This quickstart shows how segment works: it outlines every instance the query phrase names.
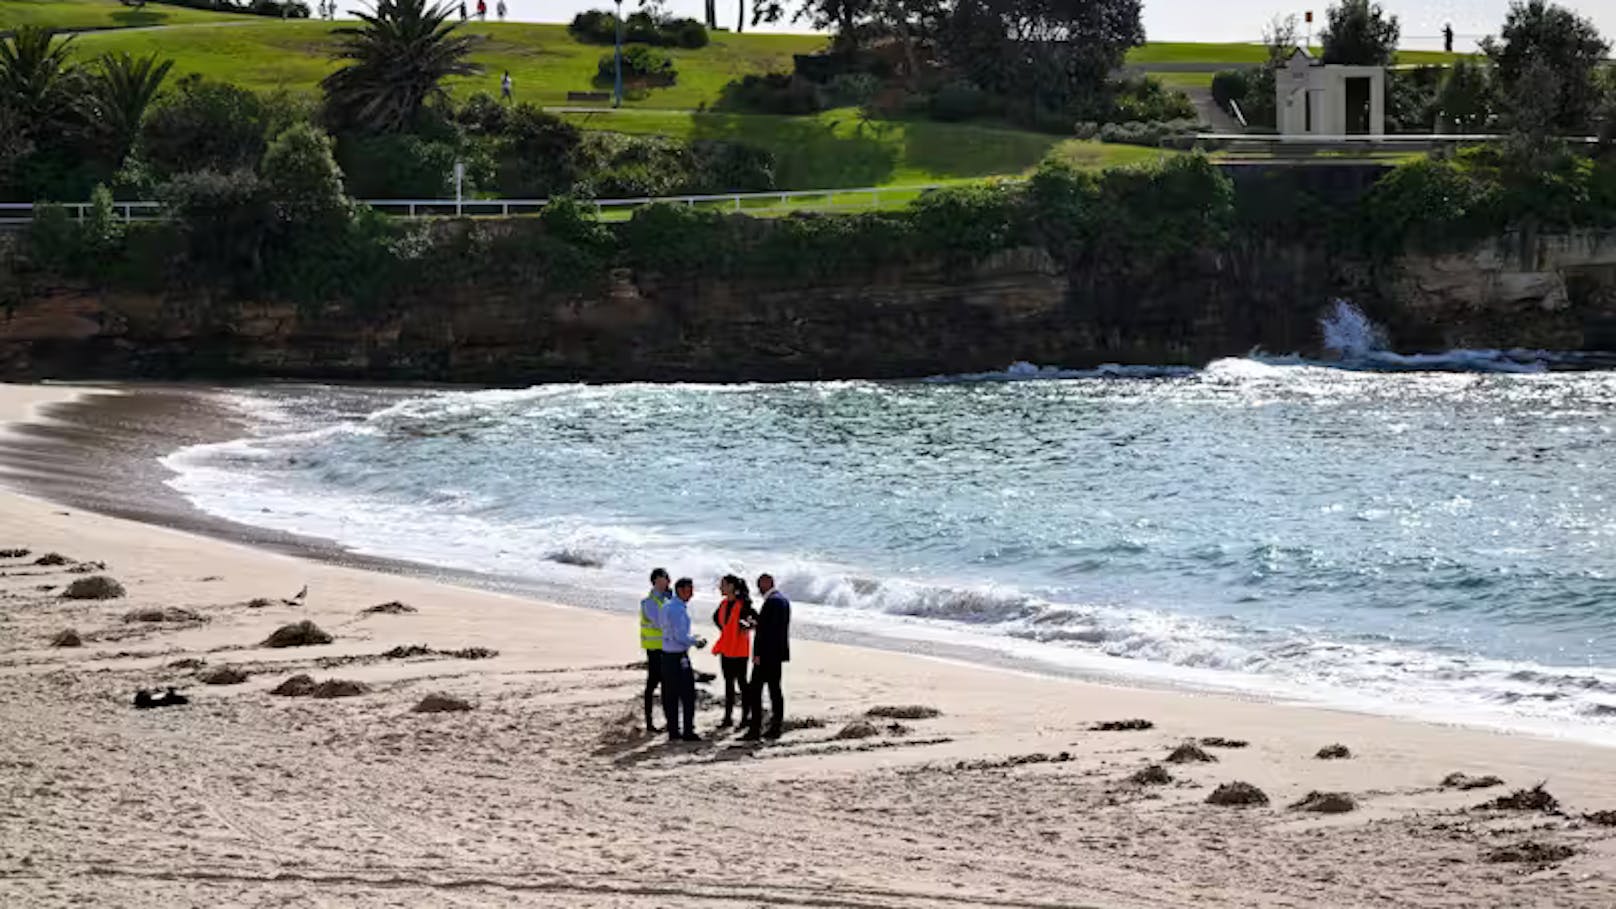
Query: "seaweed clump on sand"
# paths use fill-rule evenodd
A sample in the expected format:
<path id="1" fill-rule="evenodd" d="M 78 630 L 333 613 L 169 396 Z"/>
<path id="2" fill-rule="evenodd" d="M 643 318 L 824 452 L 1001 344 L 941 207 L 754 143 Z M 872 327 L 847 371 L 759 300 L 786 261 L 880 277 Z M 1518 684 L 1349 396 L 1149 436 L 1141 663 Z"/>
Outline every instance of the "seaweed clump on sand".
<path id="1" fill-rule="evenodd" d="M 1248 747 L 1249 742 L 1242 740 L 1225 738 L 1220 736 L 1213 736 L 1209 737 L 1204 737 L 1200 740 L 1200 744 L 1209 747 L 1232 749 L 1240 749 Z"/>
<path id="2" fill-rule="evenodd" d="M 1442 788 L 1449 788 L 1463 790 L 1470 790 L 1482 788 L 1489 788 L 1503 785 L 1505 781 L 1494 775 L 1488 775 L 1477 777 L 1473 777 L 1461 772 L 1454 772 L 1445 777 L 1440 784 Z"/>
<path id="3" fill-rule="evenodd" d="M 1219 785 L 1207 798 L 1206 802 L 1213 805 L 1243 807 L 1241 806 L 1264 806 L 1270 804 L 1266 794 L 1252 784 L 1236 781 Z"/>
<path id="4" fill-rule="evenodd" d="M 412 709 L 412 712 L 421 713 L 433 713 L 464 712 L 472 710 L 471 704 L 465 700 L 444 694 L 434 693 L 428 695 Z"/>
<path id="5" fill-rule="evenodd" d="M 330 699 L 359 696 L 371 692 L 370 687 L 364 683 L 352 680 L 334 679 L 329 679 L 314 686 L 309 693 L 310 697 L 317 699 Z"/>
<path id="6" fill-rule="evenodd" d="M 59 633 L 51 639 L 50 646 L 57 648 L 75 648 L 83 646 L 83 641 L 77 630 L 69 628 Z"/>
<path id="7" fill-rule="evenodd" d="M 73 563 L 73 560 L 59 553 L 51 552 L 40 557 L 33 562 L 34 566 L 49 567 L 65 566 Z"/>
<path id="8" fill-rule="evenodd" d="M 263 642 L 265 647 L 280 648 L 329 644 L 334 640 L 333 636 L 319 628 L 312 621 L 305 620 L 280 627 Z"/>
<path id="9" fill-rule="evenodd" d="M 1153 729 L 1155 725 L 1151 720 L 1139 718 L 1131 718 L 1127 719 L 1097 722 L 1090 727 L 1091 731 L 1113 732 L 1118 731 L 1143 731 Z"/>
<path id="10" fill-rule="evenodd" d="M 837 740 L 851 740 L 869 738 L 877 736 L 881 733 L 876 726 L 866 720 L 856 720 L 847 724 L 832 737 Z"/>
<path id="11" fill-rule="evenodd" d="M 365 608 L 360 614 L 380 614 L 393 615 L 408 614 L 418 612 L 414 607 L 399 601 L 392 601 Z"/>
<path id="12" fill-rule="evenodd" d="M 1336 743 L 1322 748 L 1316 753 L 1315 758 L 1322 760 L 1349 759 L 1353 756 L 1348 747 L 1340 743 Z"/>
<path id="13" fill-rule="evenodd" d="M 306 697 L 312 694 L 316 686 L 312 677 L 306 674 L 297 674 L 286 679 L 270 691 L 271 695 L 290 697 Z"/>
<path id="14" fill-rule="evenodd" d="M 125 589 L 118 581 L 106 576 L 92 576 L 77 579 L 70 583 L 61 595 L 64 599 L 89 600 L 101 600 L 121 598 L 126 595 Z"/>
<path id="15" fill-rule="evenodd" d="M 1172 782 L 1173 778 L 1166 768 L 1158 764 L 1152 764 L 1136 772 L 1129 777 L 1130 782 L 1140 785 L 1165 785 Z"/>
<path id="16" fill-rule="evenodd" d="M 1205 763 L 1216 762 L 1218 759 L 1193 742 L 1185 742 L 1173 750 L 1165 759 L 1168 763 Z"/>
<path id="17" fill-rule="evenodd" d="M 124 623 L 173 623 L 177 624 L 202 623 L 206 621 L 204 617 L 192 610 L 181 607 L 168 607 L 164 608 L 149 608 L 132 610 L 123 616 Z"/>
<path id="18" fill-rule="evenodd" d="M 1493 849 L 1484 854 L 1484 861 L 1491 863 L 1519 863 L 1542 867 L 1561 862 L 1575 855 L 1577 850 L 1569 846 L 1528 840 L 1522 842 Z"/>
<path id="19" fill-rule="evenodd" d="M 1312 791 L 1298 801 L 1288 806 L 1294 810 L 1331 814 L 1352 812 L 1358 807 L 1356 800 L 1349 793 Z"/>
<path id="20" fill-rule="evenodd" d="M 920 720 L 931 719 L 941 716 L 941 711 L 934 707 L 919 705 L 903 705 L 901 706 L 879 706 L 872 708 L 866 712 L 866 716 L 871 718 L 901 720 Z"/>
<path id="21" fill-rule="evenodd" d="M 1559 806 L 1558 800 L 1545 789 L 1543 782 L 1529 789 L 1520 789 L 1477 806 L 1481 810 L 1534 811 L 1552 812 L 1557 810 Z"/>
<path id="22" fill-rule="evenodd" d="M 234 685 L 246 682 L 250 674 L 245 671 L 229 665 L 202 670 L 196 674 L 197 680 L 205 684 L 214 685 Z"/>

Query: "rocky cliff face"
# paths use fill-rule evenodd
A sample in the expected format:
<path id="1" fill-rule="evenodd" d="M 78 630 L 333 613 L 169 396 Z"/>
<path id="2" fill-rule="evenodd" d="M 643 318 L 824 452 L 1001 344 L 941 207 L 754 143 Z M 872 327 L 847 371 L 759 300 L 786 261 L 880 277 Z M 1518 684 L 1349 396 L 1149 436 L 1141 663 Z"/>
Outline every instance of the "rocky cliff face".
<path id="1" fill-rule="evenodd" d="M 1313 352 L 1318 347 L 1317 318 L 1336 296 L 1351 296 L 1388 327 L 1395 347 L 1409 350 L 1475 346 L 1616 349 L 1616 233 L 1504 238 L 1462 254 L 1409 258 L 1395 268 L 1373 276 L 1338 265 L 1316 249 L 1275 246 L 1208 253 L 1153 270 L 1115 263 L 1060 263 L 1040 249 L 1010 250 L 962 272 L 937 264 L 889 269 L 810 284 L 720 280 L 615 271 L 600 290 L 586 294 L 534 294 L 519 287 L 467 284 L 448 294 L 399 299 L 380 312 L 360 315 L 344 307 L 213 300 L 196 296 L 106 293 L 75 286 L 40 287 L 0 318 L 0 373 L 12 378 L 203 377 L 263 376 L 344 379 L 454 381 L 512 384 L 554 380 L 773 380 L 842 377 L 906 377 L 1001 368 L 1014 360 L 1079 367 L 1104 363 L 1195 364 L 1252 350 Z"/>

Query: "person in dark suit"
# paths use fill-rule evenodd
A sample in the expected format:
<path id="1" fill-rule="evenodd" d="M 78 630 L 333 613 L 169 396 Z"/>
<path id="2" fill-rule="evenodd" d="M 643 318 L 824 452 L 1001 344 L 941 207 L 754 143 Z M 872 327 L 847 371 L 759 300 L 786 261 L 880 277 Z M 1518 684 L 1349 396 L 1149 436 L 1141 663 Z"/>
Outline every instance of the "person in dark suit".
<path id="1" fill-rule="evenodd" d="M 756 588 L 764 598 L 758 615 L 752 646 L 753 673 L 747 692 L 747 703 L 744 709 L 750 720 L 749 728 L 742 740 L 753 741 L 763 738 L 776 739 L 782 734 L 784 703 L 782 684 L 782 665 L 790 659 L 789 646 L 790 602 L 776 586 L 770 574 L 758 576 Z M 769 688 L 771 703 L 770 723 L 766 732 L 762 728 L 762 692 L 765 685 Z"/>

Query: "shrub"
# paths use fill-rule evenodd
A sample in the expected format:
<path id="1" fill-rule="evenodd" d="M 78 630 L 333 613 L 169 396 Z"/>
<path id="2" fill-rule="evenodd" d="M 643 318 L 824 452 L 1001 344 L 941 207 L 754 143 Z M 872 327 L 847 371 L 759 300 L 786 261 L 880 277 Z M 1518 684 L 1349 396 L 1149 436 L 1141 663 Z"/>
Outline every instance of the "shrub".
<path id="1" fill-rule="evenodd" d="M 685 191 L 708 193 L 745 192 L 761 192 L 775 189 L 775 156 L 770 151 L 745 144 L 718 140 L 698 140 L 691 145 L 694 162 L 694 170 L 684 187 Z"/>
<path id="2" fill-rule="evenodd" d="M 622 54 L 622 71 L 625 82 L 631 81 L 641 86 L 668 86 L 675 83 L 677 75 L 673 60 L 667 52 L 655 47 L 644 45 L 632 45 L 624 48 Z M 615 79 L 615 55 L 609 54 L 601 57 L 598 65 L 597 82 L 613 83 Z"/>
<path id="3" fill-rule="evenodd" d="M 284 223 L 290 223 L 300 230 L 327 231 L 347 220 L 352 210 L 343 190 L 342 173 L 333 157 L 333 141 L 323 132 L 306 123 L 293 126 L 279 135 L 266 151 L 261 167 L 262 179 L 272 198 L 277 217 Z"/>
<path id="4" fill-rule="evenodd" d="M 508 120 L 510 108 L 499 100 L 485 92 L 479 92 L 472 95 L 455 113 L 455 119 L 466 132 L 473 135 L 499 135 L 505 131 Z"/>
<path id="5" fill-rule="evenodd" d="M 658 203 L 636 210 L 620 234 L 628 261 L 632 267 L 655 271 L 673 271 L 706 269 L 721 272 L 727 268 L 724 256 L 735 248 L 736 236 L 725 217 L 715 212 L 664 203 Z"/>
<path id="6" fill-rule="evenodd" d="M 707 46 L 710 39 L 706 27 L 696 19 L 684 18 L 658 17 L 644 10 L 630 15 L 623 22 L 623 39 L 625 44 L 639 44 L 697 49 Z M 601 9 L 577 13 L 567 29 L 577 41 L 590 44 L 611 45 L 616 44 L 617 18 L 613 13 Z"/>
<path id="7" fill-rule="evenodd" d="M 584 43 L 603 44 L 614 44 L 616 40 L 616 32 L 617 18 L 613 13 L 602 10 L 590 10 L 577 13 L 568 27 L 568 32 L 574 39 Z"/>
<path id="8" fill-rule="evenodd" d="M 836 107 L 851 106 L 861 107 L 871 102 L 880 90 L 881 82 L 873 74 L 862 72 L 837 74 L 825 87 L 824 94 L 829 104 Z"/>
<path id="9" fill-rule="evenodd" d="M 222 173 L 256 166 L 266 148 L 267 110 L 258 95 L 233 85 L 189 76 L 179 81 L 178 90 L 158 100 L 143 122 L 139 147 L 141 157 L 159 179 L 190 171 L 210 170 Z"/>
<path id="10" fill-rule="evenodd" d="M 1211 85 L 1211 95 L 1220 108 L 1233 114 L 1231 102 L 1245 104 L 1250 86 L 1249 71 L 1244 69 L 1218 71 L 1213 77 Z"/>
<path id="11" fill-rule="evenodd" d="M 159 197 L 179 225 L 185 238 L 188 259 L 202 270 L 227 280 L 238 289 L 250 288 L 261 274 L 264 243 L 275 216 L 267 194 L 255 173 L 246 168 L 226 173 L 208 170 L 179 174 L 159 189 Z"/>
<path id="12" fill-rule="evenodd" d="M 1195 109 L 1185 92 L 1169 88 L 1156 78 L 1148 75 L 1115 81 L 1109 85 L 1109 103 L 1102 119 L 1112 122 L 1139 121 L 1144 122 L 1180 121 L 1197 117 Z"/>
<path id="13" fill-rule="evenodd" d="M 1494 115 L 1495 100 L 1488 68 L 1460 58 L 1449 70 L 1438 91 L 1435 101 L 1436 115 L 1444 130 L 1459 133 L 1477 133 L 1486 130 Z"/>
<path id="14" fill-rule="evenodd" d="M 447 143 L 427 140 L 409 133 L 370 136 L 346 135 L 339 140 L 337 152 L 348 193 L 356 198 L 443 198 L 453 192 L 453 169 L 457 154 L 455 148 Z"/>
<path id="15" fill-rule="evenodd" d="M 543 197 L 570 190 L 577 178 L 583 134 L 578 128 L 525 102 L 512 110 L 505 125 L 496 155 L 497 181 L 501 192 L 508 196 Z"/>
<path id="16" fill-rule="evenodd" d="M 931 100 L 931 114 L 934 119 L 946 122 L 954 122 L 966 120 L 976 117 L 982 112 L 985 104 L 985 93 L 975 85 L 967 81 L 959 80 L 946 84 L 934 94 Z"/>
<path id="17" fill-rule="evenodd" d="M 788 74 L 771 73 L 767 74 L 748 74 L 725 85 L 718 105 L 721 109 L 754 113 L 796 116 L 813 114 L 825 109 L 827 100 L 819 86 L 809 80 Z"/>
<path id="18" fill-rule="evenodd" d="M 28 245 L 31 261 L 50 272 L 69 274 L 82 262 L 82 248 L 81 232 L 71 213 L 64 206 L 44 204 L 36 207 L 28 231 Z"/>
<path id="19" fill-rule="evenodd" d="M 1015 244 L 1023 236 L 1026 222 L 1022 196 L 1010 186 L 995 184 L 977 184 L 927 191 L 912 204 L 909 215 L 920 243 L 926 248 L 944 254 L 951 262 L 962 263 L 976 260 Z"/>

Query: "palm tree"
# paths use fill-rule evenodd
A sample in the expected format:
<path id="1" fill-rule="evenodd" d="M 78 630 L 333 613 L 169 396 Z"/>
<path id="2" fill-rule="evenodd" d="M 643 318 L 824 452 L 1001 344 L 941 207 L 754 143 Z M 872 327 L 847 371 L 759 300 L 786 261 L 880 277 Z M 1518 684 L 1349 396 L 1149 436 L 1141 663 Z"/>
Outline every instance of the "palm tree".
<path id="1" fill-rule="evenodd" d="M 19 26 L 9 38 L 0 42 L 0 104 L 8 107 L 18 115 L 25 128 L 62 119 L 73 108 L 77 71 L 69 61 L 68 50 L 72 36 L 58 43 L 51 29 L 38 26 Z"/>
<path id="2" fill-rule="evenodd" d="M 409 127 L 426 101 L 447 97 L 441 81 L 448 77 L 480 74 L 483 67 L 465 60 L 477 38 L 452 34 L 460 23 L 451 21 L 448 5 L 427 6 L 428 0 L 378 0 L 373 12 L 358 14 L 363 26 L 335 29 L 339 42 L 335 58 L 353 62 L 322 80 L 328 104 L 340 122 L 376 132 L 399 132 Z"/>
<path id="3" fill-rule="evenodd" d="M 91 87 L 90 100 L 94 107 L 94 125 L 109 138 L 116 163 L 121 163 L 133 143 L 145 112 L 157 94 L 174 63 L 172 59 L 159 60 L 155 53 L 143 58 L 135 58 L 126 51 L 102 56 Z"/>

